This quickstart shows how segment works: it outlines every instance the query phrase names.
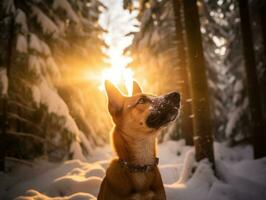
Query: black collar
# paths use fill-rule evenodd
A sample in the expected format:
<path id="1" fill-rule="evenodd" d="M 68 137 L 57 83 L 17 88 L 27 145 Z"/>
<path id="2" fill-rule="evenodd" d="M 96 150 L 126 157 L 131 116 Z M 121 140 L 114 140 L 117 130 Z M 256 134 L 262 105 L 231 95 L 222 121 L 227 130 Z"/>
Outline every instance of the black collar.
<path id="1" fill-rule="evenodd" d="M 146 172 L 153 171 L 155 169 L 159 162 L 159 158 L 156 157 L 155 160 L 154 164 L 150 165 L 139 165 L 133 164 L 119 158 L 119 163 L 124 167 L 128 169 L 129 169 L 130 172 L 141 172 L 145 173 Z"/>

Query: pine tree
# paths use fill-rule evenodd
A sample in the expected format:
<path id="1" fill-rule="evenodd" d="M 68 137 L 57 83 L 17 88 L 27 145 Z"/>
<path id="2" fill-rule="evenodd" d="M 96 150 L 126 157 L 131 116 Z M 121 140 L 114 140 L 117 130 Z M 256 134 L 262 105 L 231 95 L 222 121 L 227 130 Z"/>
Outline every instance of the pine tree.
<path id="1" fill-rule="evenodd" d="M 210 94 L 212 113 L 216 140 L 226 142 L 230 147 L 242 143 L 246 143 L 250 141 L 250 136 L 248 128 L 249 121 L 247 113 L 248 105 L 248 101 L 246 95 L 245 75 L 243 57 L 240 46 L 241 46 L 241 42 L 239 21 L 239 17 L 235 1 L 207 1 L 209 2 L 202 3 L 200 8 L 201 22 L 201 29 L 203 37 L 204 54 L 207 64 L 207 71 Z"/>
<path id="2" fill-rule="evenodd" d="M 78 1 L 62 0 L 46 1 L 14 1 L 4 0 L 0 11 L 6 16 L 14 16 L 15 25 L 14 29 L 15 35 L 15 42 L 10 48 L 14 49 L 13 57 L 11 61 L 9 87 L 9 102 L 8 119 L 9 123 L 8 132 L 8 142 L 9 146 L 7 154 L 13 156 L 24 159 L 30 159 L 45 154 L 51 159 L 76 158 L 84 159 L 85 153 L 90 153 L 92 145 L 96 144 L 99 137 L 94 133 L 84 115 L 85 112 L 81 106 L 79 111 L 73 106 L 76 99 L 84 97 L 84 93 L 79 90 L 75 90 L 68 87 L 70 82 L 63 79 L 70 79 L 70 71 L 74 75 L 80 73 L 84 73 L 85 67 L 92 69 L 103 63 L 104 55 L 100 49 L 105 45 L 100 37 L 103 31 L 98 24 L 98 18 L 103 6 L 98 0 Z M 7 22 L 7 17 L 1 18 L 1 23 L 5 25 Z M 63 94 L 64 92 L 74 98 L 68 100 Z M 1 51 L 1 57 L 5 57 L 6 48 Z M 75 88 L 79 87 L 76 82 L 71 85 Z"/>

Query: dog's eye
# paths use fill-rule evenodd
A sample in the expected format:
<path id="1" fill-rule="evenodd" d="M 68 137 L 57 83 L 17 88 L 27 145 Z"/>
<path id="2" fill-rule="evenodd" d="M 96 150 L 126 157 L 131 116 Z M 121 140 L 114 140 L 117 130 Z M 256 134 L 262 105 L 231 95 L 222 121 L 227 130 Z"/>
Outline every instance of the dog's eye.
<path id="1" fill-rule="evenodd" d="M 143 97 L 139 99 L 137 103 L 138 104 L 145 104 L 146 103 L 146 99 Z"/>

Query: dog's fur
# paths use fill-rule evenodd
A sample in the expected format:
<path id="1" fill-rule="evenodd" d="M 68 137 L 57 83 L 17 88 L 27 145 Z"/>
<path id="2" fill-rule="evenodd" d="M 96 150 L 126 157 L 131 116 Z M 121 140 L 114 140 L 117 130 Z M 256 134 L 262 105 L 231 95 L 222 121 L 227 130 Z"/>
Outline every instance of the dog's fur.
<path id="1" fill-rule="evenodd" d="M 178 93 L 173 93 L 163 96 L 157 97 L 150 95 L 143 94 L 141 89 L 138 84 L 134 81 L 133 88 L 133 96 L 129 97 L 123 96 L 109 81 L 105 81 L 105 85 L 109 102 L 108 103 L 109 110 L 115 125 L 112 135 L 112 139 L 113 145 L 119 159 L 112 160 L 106 172 L 106 176 L 101 185 L 100 191 L 98 196 L 98 200 L 165 200 L 166 197 L 160 173 L 157 166 L 151 171 L 143 172 L 133 172 L 121 164 L 120 159 L 132 164 L 141 166 L 146 165 L 154 165 L 156 158 L 156 137 L 159 129 L 167 124 L 175 118 L 178 113 L 180 98 Z"/>

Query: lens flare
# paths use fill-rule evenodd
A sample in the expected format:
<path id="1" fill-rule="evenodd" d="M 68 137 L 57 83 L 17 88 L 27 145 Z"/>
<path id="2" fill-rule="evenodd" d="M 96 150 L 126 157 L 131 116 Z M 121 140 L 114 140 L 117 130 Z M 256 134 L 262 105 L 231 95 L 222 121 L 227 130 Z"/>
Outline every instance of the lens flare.
<path id="1" fill-rule="evenodd" d="M 127 94 L 127 95 L 131 95 L 132 94 L 133 76 L 133 71 L 129 68 L 124 67 L 126 66 L 116 66 L 118 67 L 113 66 L 103 71 L 101 77 L 101 84 L 100 89 L 103 90 L 104 88 L 104 81 L 107 80 L 111 81 L 111 82 L 123 92 Z"/>

